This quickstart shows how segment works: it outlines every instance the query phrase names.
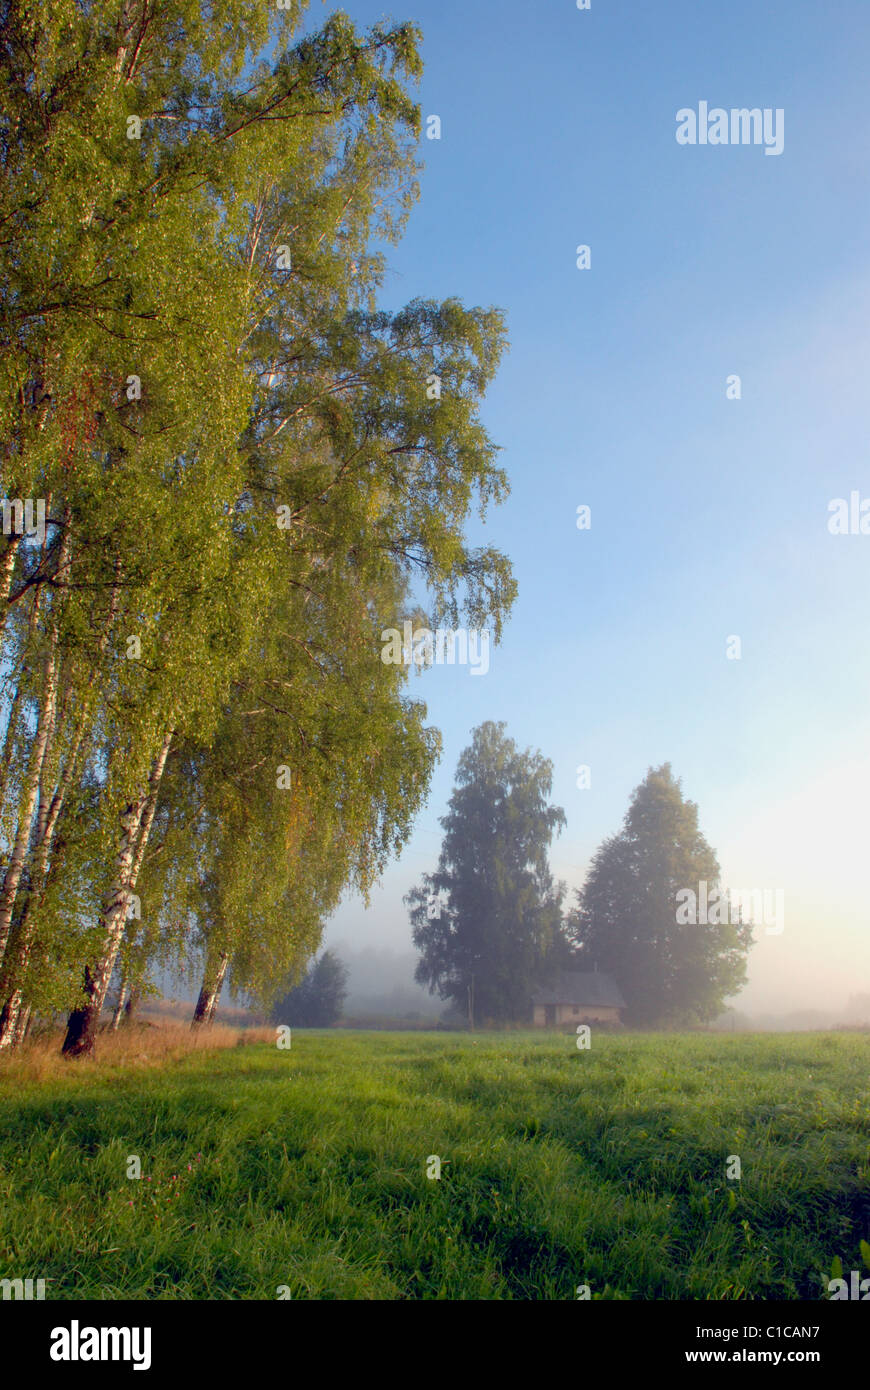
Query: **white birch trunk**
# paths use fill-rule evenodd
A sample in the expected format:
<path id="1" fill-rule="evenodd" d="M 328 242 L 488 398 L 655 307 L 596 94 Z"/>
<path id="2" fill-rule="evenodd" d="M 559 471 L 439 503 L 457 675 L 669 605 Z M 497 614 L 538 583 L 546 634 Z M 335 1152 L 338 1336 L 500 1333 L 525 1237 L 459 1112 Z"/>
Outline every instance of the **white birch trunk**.
<path id="1" fill-rule="evenodd" d="M 13 1046 L 17 1047 L 26 1039 L 29 1029 L 32 1016 L 32 1006 L 28 1003 L 20 1012 L 13 1042 Z"/>
<path id="2" fill-rule="evenodd" d="M 55 646 L 53 641 L 45 663 L 45 675 L 36 736 L 32 747 L 15 839 L 0 894 L 0 964 L 5 954 L 10 932 L 14 905 L 26 860 L 32 829 L 33 817 L 40 785 L 44 758 L 53 717 L 53 707 L 56 690 L 56 663 Z"/>
<path id="3" fill-rule="evenodd" d="M 214 1018 L 220 994 L 228 966 L 229 956 L 228 952 L 223 952 L 220 958 L 216 972 L 210 981 L 208 971 L 200 992 L 191 1026 L 196 1027 L 210 1025 Z"/>
<path id="4" fill-rule="evenodd" d="M 103 951 L 93 970 L 85 968 L 86 1003 L 70 1016 L 63 1052 L 68 1056 L 77 1056 L 92 1050 L 97 1025 L 124 932 L 129 897 L 135 887 L 154 817 L 160 783 L 174 732 L 169 728 L 152 767 L 147 794 L 129 805 L 121 817 L 123 835 L 117 861 L 115 884 L 107 899 L 101 922 L 105 932 Z"/>
<path id="5" fill-rule="evenodd" d="M 10 537 L 0 563 L 0 652 L 2 652 L 2 641 L 5 630 L 8 612 L 8 600 L 11 589 L 17 552 L 18 543 L 17 538 Z"/>
<path id="6" fill-rule="evenodd" d="M 21 1019 L 23 999 L 23 991 L 20 987 L 13 990 L 6 1002 L 0 1015 L 0 1050 L 8 1050 L 14 1046 L 19 1030 Z"/>
<path id="7" fill-rule="evenodd" d="M 126 977 L 122 982 L 119 991 L 118 1000 L 113 1015 L 112 1023 L 111 1027 L 113 1032 L 118 1030 L 123 1014 L 129 991 L 129 986 Z"/>

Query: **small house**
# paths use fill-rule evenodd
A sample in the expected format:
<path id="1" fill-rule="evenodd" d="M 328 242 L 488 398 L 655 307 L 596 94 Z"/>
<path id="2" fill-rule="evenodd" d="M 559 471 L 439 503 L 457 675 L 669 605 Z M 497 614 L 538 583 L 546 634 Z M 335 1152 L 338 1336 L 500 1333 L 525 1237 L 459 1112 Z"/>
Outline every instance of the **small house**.
<path id="1" fill-rule="evenodd" d="M 597 972 L 562 971 L 549 984 L 536 991 L 533 996 L 533 1022 L 535 1027 L 574 1026 L 585 1023 L 621 1023 L 621 1011 L 627 1007 L 614 979 L 609 975 Z"/>

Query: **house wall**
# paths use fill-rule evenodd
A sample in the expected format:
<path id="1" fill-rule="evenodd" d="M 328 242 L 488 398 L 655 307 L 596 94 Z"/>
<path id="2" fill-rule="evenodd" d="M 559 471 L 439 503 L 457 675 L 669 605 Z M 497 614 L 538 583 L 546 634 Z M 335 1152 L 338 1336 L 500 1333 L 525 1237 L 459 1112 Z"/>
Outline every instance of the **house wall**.
<path id="1" fill-rule="evenodd" d="M 575 1026 L 579 1023 L 600 1022 L 620 1023 L 620 1009 L 610 1006 L 588 1006 L 558 1005 L 556 1009 L 556 1026 L 569 1025 Z M 533 1027 L 546 1027 L 546 1011 L 544 1005 L 535 1005 L 533 1011 Z"/>
<path id="2" fill-rule="evenodd" d="M 557 1010 L 557 1020 L 559 1024 L 571 1024 L 595 1022 L 620 1022 L 620 1011 L 614 1006 L 586 1006 L 558 1005 Z"/>

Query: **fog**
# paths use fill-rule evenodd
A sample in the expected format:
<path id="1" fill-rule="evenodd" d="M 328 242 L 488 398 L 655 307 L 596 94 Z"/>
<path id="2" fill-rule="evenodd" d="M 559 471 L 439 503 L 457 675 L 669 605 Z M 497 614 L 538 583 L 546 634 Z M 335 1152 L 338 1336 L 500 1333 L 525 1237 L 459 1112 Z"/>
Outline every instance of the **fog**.
<path id="1" fill-rule="evenodd" d="M 444 1003 L 414 981 L 414 972 L 418 957 L 412 949 L 397 950 L 387 946 L 360 946 L 339 938 L 330 946 L 348 968 L 348 990 L 345 1002 L 345 1015 L 351 1019 L 355 1016 L 385 1016 L 405 1018 L 409 1020 L 437 1018 L 444 1008 Z"/>

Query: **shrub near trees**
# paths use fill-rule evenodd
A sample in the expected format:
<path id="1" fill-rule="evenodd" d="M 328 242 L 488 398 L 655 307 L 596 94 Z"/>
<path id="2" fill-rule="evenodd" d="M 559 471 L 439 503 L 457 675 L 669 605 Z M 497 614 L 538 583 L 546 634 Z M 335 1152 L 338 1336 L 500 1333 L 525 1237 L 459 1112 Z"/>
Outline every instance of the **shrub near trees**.
<path id="1" fill-rule="evenodd" d="M 397 237 L 415 195 L 420 115 L 407 89 L 420 73 L 417 32 L 407 24 L 360 33 L 341 15 L 291 46 L 303 6 L 275 12 L 229 0 L 96 0 L 84 10 L 72 0 L 5 2 L 0 29 L 0 439 L 0 494 L 45 502 L 45 529 L 29 537 L 15 518 L 0 537 L 0 854 L 0 1047 L 17 1043 L 34 1012 L 70 1011 L 65 1053 L 89 1053 L 111 980 L 120 967 L 134 989 L 154 962 L 205 960 L 206 1011 L 212 1013 L 222 970 L 266 1004 L 316 947 L 322 921 L 346 882 L 364 889 L 403 840 L 425 795 L 438 742 L 421 706 L 402 695 L 404 673 L 378 662 L 380 629 L 402 623 L 415 577 L 425 579 L 438 620 L 500 627 L 515 592 L 508 562 L 497 551 L 469 549 L 463 533 L 470 508 L 500 501 L 508 487 L 477 410 L 505 342 L 498 312 L 419 300 L 393 315 L 376 310 L 385 263 L 372 242 Z M 441 400 L 428 398 L 426 380 L 441 377 Z"/>
<path id="2" fill-rule="evenodd" d="M 273 1016 L 276 1023 L 300 1027 L 331 1027 L 340 1019 L 346 995 L 347 967 L 332 951 L 326 950 L 311 966 L 302 981 L 285 995 L 276 1007 Z"/>

